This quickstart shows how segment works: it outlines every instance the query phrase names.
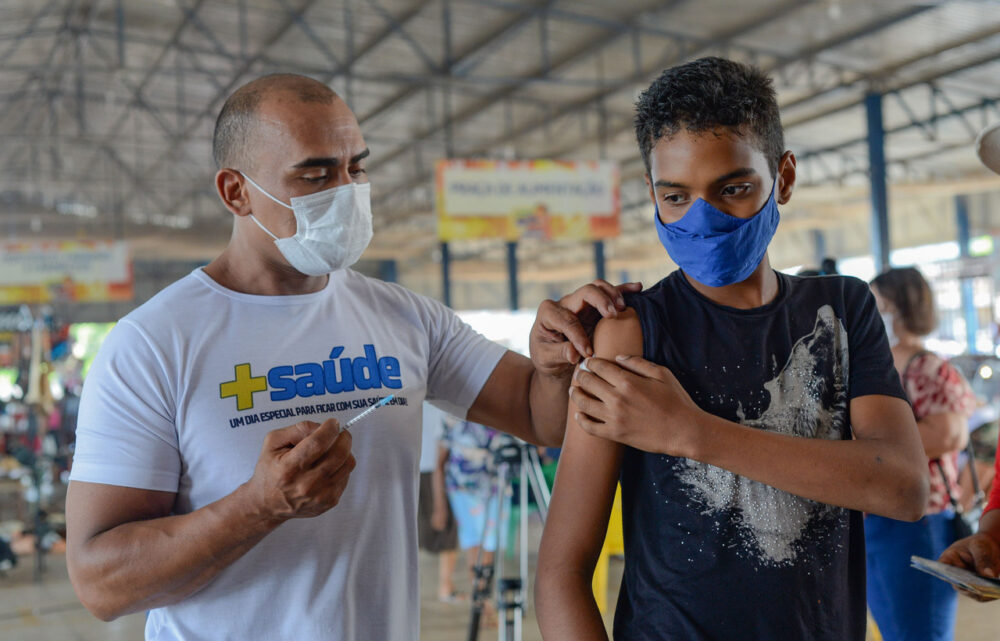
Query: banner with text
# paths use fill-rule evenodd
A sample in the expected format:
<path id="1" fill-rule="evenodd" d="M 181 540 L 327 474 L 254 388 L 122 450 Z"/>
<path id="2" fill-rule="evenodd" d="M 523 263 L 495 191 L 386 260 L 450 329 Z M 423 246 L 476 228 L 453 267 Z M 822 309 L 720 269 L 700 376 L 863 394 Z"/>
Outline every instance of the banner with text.
<path id="1" fill-rule="evenodd" d="M 620 190 L 620 173 L 616 164 L 608 162 L 457 160 L 441 160 L 436 165 L 436 202 L 439 238 L 445 241 L 468 239 L 495 238 L 512 241 L 524 238 L 594 240 L 619 236 Z"/>
<path id="2" fill-rule="evenodd" d="M 133 278 L 131 261 L 127 243 L 120 241 L 67 241 L 53 242 L 0 243 L 0 304 L 65 302 L 127 301 L 133 298 Z"/>

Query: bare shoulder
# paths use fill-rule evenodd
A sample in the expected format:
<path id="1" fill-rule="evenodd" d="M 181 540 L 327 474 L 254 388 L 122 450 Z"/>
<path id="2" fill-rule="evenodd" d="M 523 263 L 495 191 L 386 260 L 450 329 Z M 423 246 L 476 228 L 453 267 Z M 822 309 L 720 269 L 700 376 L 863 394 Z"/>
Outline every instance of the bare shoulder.
<path id="1" fill-rule="evenodd" d="M 612 358 L 617 355 L 642 355 L 643 351 L 642 331 L 639 316 L 633 308 L 627 308 L 615 317 L 611 318 L 603 318 L 596 326 L 593 339 L 595 355 L 602 358 Z"/>

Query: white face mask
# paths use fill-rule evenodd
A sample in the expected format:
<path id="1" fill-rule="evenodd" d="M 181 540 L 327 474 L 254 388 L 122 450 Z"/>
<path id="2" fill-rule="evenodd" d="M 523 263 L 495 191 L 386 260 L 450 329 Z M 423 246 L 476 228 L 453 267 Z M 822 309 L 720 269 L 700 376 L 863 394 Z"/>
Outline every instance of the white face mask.
<path id="1" fill-rule="evenodd" d="M 894 314 L 890 312 L 884 312 L 880 314 L 884 324 L 890 347 L 895 346 L 898 342 L 898 338 L 895 334 L 894 329 Z"/>
<path id="2" fill-rule="evenodd" d="M 318 276 L 351 266 L 357 262 L 371 241 L 373 233 L 369 183 L 351 183 L 305 196 L 291 198 L 291 206 L 276 198 L 262 188 L 248 176 L 241 172 L 244 178 L 263 194 L 275 202 L 293 211 L 297 227 L 295 235 L 288 238 L 278 238 L 250 213 L 250 218 L 263 230 L 274 239 L 279 250 L 292 267 L 305 275 Z"/>

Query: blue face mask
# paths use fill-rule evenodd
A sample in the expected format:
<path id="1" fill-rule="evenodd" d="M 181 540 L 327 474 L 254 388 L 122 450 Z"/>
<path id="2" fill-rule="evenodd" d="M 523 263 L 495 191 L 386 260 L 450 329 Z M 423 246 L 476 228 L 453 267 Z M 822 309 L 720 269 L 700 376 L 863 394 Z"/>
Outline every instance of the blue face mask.
<path id="1" fill-rule="evenodd" d="M 657 207 L 654 219 L 659 239 L 671 257 L 685 273 L 704 285 L 719 287 L 741 282 L 749 277 L 762 261 L 780 220 L 773 186 L 771 195 L 760 211 L 750 218 L 743 219 L 726 214 L 702 199 L 697 199 L 681 219 L 666 225 L 660 220 Z"/>

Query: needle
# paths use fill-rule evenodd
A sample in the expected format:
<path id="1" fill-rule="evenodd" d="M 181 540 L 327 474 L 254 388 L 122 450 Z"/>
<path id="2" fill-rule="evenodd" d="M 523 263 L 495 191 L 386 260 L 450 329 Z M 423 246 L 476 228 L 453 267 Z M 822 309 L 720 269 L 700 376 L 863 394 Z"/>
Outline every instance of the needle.
<path id="1" fill-rule="evenodd" d="M 363 411 L 349 420 L 341 429 L 346 430 L 366 417 L 381 407 L 382 407 L 389 403 L 395 396 L 395 394 L 390 394 L 374 405 Z"/>

